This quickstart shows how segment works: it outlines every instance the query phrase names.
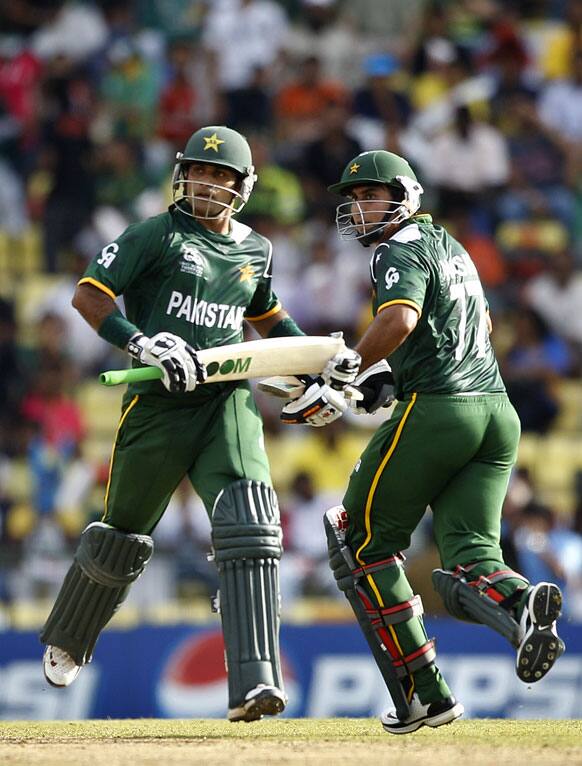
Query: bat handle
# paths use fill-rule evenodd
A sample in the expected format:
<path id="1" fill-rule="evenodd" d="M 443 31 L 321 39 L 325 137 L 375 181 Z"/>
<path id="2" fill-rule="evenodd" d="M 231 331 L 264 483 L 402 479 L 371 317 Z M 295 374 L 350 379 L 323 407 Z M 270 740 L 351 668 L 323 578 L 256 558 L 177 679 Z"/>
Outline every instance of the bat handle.
<path id="1" fill-rule="evenodd" d="M 106 386 L 113 386 L 123 384 L 134 383 L 148 381 L 158 380 L 162 378 L 162 371 L 158 367 L 152 366 L 145 366 L 147 367 L 134 368 L 122 370 L 115 370 L 103 372 L 99 376 L 100 383 Z"/>

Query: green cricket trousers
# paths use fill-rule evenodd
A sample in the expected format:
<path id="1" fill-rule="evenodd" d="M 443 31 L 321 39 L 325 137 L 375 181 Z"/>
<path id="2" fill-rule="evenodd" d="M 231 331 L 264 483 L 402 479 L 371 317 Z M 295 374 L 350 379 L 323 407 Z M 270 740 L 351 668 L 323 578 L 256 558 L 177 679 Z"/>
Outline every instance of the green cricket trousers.
<path id="1" fill-rule="evenodd" d="M 132 398 L 126 396 L 114 444 L 106 493 L 103 521 L 123 531 L 150 535 L 159 521 L 180 481 L 187 475 L 210 515 L 218 493 L 232 482 L 242 479 L 253 479 L 271 485 L 268 461 L 264 450 L 262 422 L 249 387 L 243 384 L 198 406 L 186 405 L 181 401 L 172 402 L 171 398 L 152 395 L 137 395 Z"/>
<path id="2" fill-rule="evenodd" d="M 433 515 L 434 533 L 443 568 L 453 570 L 458 566 L 471 565 L 470 580 L 506 569 L 500 547 L 501 511 L 512 467 L 515 463 L 520 432 L 519 418 L 505 393 L 470 395 L 436 395 L 414 394 L 397 404 L 390 419 L 380 427 L 368 445 L 351 475 L 344 502 L 348 517 L 347 542 L 366 575 L 360 580 L 373 607 L 387 612 L 412 600 L 414 596 L 397 554 L 409 546 L 411 534 L 430 505 Z M 387 627 L 392 655 L 407 659 L 432 650 L 420 614 Z M 416 689 L 423 704 L 436 701 L 451 693 L 433 663 L 411 673 L 406 687 L 410 694 Z M 509 578 L 498 584 L 499 591 L 506 597 L 524 588 L 524 580 Z"/>

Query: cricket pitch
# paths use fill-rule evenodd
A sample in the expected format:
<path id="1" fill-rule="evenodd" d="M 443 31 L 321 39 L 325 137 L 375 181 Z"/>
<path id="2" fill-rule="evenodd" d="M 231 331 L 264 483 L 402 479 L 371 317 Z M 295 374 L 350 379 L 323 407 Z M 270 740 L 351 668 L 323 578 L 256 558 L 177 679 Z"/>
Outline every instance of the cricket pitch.
<path id="1" fill-rule="evenodd" d="M 559 720 L 527 721 L 505 720 L 466 720 L 436 729 L 423 728 L 414 734 L 401 736 L 387 735 L 375 719 L 293 719 L 267 720 L 250 724 L 211 720 L 141 720 L 65 722 L 0 722 L 0 763 L 10 766 L 152 766 L 183 766 L 195 764 L 230 766 L 276 766 L 315 765 L 352 766 L 366 762 L 420 766 L 439 763 L 451 766 L 518 766 L 522 764 L 537 766 L 582 764 L 582 722 Z"/>

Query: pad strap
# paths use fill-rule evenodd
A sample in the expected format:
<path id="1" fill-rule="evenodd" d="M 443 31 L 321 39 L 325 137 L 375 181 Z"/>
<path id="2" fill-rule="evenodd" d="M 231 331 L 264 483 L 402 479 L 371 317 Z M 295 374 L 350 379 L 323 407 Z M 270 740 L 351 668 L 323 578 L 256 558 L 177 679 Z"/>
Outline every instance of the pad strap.
<path id="1" fill-rule="evenodd" d="M 399 552 L 385 559 L 368 564 L 364 564 L 358 567 L 352 568 L 352 573 L 355 579 L 358 579 L 369 574 L 375 573 L 387 568 L 394 566 L 401 566 L 405 559 L 405 555 Z"/>
<path id="2" fill-rule="evenodd" d="M 398 604 L 393 607 L 383 608 L 376 608 L 362 587 L 356 586 L 357 594 L 362 602 L 373 627 L 391 659 L 397 678 L 402 679 L 423 667 L 434 663 L 436 656 L 436 652 L 433 641 L 428 641 L 420 647 L 407 655 L 403 655 L 388 629 L 388 625 L 397 624 L 423 613 L 422 601 L 418 595 L 409 601 Z M 387 612 L 386 617 L 382 612 Z"/>
<path id="3" fill-rule="evenodd" d="M 372 609 L 369 614 L 373 626 L 379 622 L 392 625 L 404 622 L 416 616 L 421 616 L 424 612 L 422 601 L 420 595 L 415 595 L 411 600 L 403 602 L 391 607 Z"/>
<path id="4" fill-rule="evenodd" d="M 423 646 L 411 653 L 398 659 L 394 659 L 393 662 L 398 678 L 403 678 L 419 670 L 424 667 L 434 664 L 436 657 L 436 652 L 434 640 L 428 640 Z"/>
<path id="5" fill-rule="evenodd" d="M 508 579 L 517 579 L 523 581 L 526 586 L 529 585 L 528 580 L 522 575 L 510 569 L 499 570 L 487 575 L 481 575 L 475 580 L 470 580 L 467 576 L 476 565 L 476 563 L 463 567 L 458 565 L 454 571 L 455 575 L 465 578 L 467 585 L 474 588 L 490 597 L 497 603 L 505 601 L 507 597 L 494 587 L 498 583 Z"/>

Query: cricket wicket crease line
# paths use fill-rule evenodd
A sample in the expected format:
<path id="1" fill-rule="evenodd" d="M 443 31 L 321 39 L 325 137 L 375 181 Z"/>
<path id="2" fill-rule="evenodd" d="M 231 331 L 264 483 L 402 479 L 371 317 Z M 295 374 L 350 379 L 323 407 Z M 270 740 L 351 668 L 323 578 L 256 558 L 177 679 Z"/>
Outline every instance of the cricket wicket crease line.
<path id="1" fill-rule="evenodd" d="M 101 520 L 103 521 L 107 513 L 107 506 L 112 475 L 113 463 L 118 434 L 127 416 L 139 399 L 139 395 L 136 395 L 128 406 L 124 413 L 122 415 L 117 428 L 116 431 L 111 454 L 108 479 L 104 501 L 105 510 Z"/>

